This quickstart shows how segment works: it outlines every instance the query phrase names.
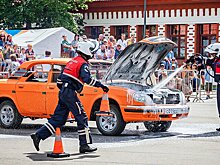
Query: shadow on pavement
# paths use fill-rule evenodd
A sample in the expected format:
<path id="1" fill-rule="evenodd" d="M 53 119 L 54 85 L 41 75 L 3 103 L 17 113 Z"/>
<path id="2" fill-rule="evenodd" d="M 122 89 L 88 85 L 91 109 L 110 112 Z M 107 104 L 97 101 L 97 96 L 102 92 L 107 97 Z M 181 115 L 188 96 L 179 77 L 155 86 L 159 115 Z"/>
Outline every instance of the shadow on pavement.
<path id="1" fill-rule="evenodd" d="M 198 134 L 184 134 L 180 136 L 177 137 L 179 138 L 192 138 L 207 137 L 216 137 L 220 136 L 220 132 L 216 131 L 214 132 L 209 132 Z"/>
<path id="2" fill-rule="evenodd" d="M 170 137 L 177 136 L 181 135 L 181 133 L 171 132 L 158 132 L 156 133 L 150 132 L 143 130 L 137 130 L 125 129 L 125 130 L 121 135 L 117 136 L 105 136 L 100 133 L 96 127 L 91 127 L 93 128 L 90 128 L 93 138 L 94 143 L 114 143 L 123 142 L 128 141 L 126 142 L 133 141 L 137 141 L 149 139 L 164 138 Z M 6 129 L 0 128 L 0 134 L 15 135 L 28 136 L 32 133 L 34 132 L 42 126 L 43 125 L 37 124 L 23 124 L 18 128 L 20 129 Z M 63 138 L 71 138 L 78 139 L 77 127 L 73 126 L 64 126 L 66 127 L 62 127 L 61 132 Z"/>
<path id="3" fill-rule="evenodd" d="M 64 161 L 77 159 L 94 158 L 100 157 L 100 155 L 95 155 L 94 153 L 90 154 L 92 153 L 80 154 L 81 153 L 70 154 L 70 157 L 62 158 L 55 158 L 47 157 L 47 153 L 52 153 L 50 152 L 47 152 L 43 153 L 23 153 L 28 156 L 25 157 L 27 157 L 33 161 Z"/>

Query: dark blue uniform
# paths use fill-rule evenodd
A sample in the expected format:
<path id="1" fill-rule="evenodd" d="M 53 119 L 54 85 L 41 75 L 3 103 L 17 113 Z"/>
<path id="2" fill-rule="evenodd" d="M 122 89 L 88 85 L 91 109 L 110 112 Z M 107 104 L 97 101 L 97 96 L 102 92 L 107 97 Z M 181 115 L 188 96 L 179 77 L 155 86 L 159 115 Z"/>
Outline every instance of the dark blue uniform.
<path id="1" fill-rule="evenodd" d="M 219 116 L 220 119 L 220 57 L 219 57 L 216 59 L 215 60 L 213 64 L 213 67 L 212 67 L 214 71 L 215 77 L 214 75 L 214 79 L 217 84 L 217 104 Z"/>
<path id="2" fill-rule="evenodd" d="M 60 89 L 59 94 L 59 101 L 54 113 L 47 123 L 36 132 L 37 136 L 41 139 L 44 140 L 50 136 L 55 133 L 55 129 L 64 125 L 66 122 L 70 110 L 74 116 L 77 123 L 78 132 L 79 136 L 80 146 L 87 144 L 91 144 L 92 140 L 90 132 L 88 125 L 88 119 L 83 107 L 80 101 L 77 96 L 76 92 L 80 93 L 83 88 L 83 84 L 86 83 L 95 87 L 103 87 L 104 85 L 92 78 L 89 70 L 88 63 L 80 56 L 73 58 L 70 62 L 69 61 L 61 74 L 58 79 L 57 84 Z"/>

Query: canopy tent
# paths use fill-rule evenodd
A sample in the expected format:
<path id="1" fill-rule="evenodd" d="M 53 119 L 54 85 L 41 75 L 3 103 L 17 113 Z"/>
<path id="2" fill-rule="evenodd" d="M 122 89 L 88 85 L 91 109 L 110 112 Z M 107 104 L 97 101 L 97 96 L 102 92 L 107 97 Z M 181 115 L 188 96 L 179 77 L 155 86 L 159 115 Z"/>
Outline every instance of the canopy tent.
<path id="1" fill-rule="evenodd" d="M 19 46 L 27 48 L 27 44 L 32 44 L 33 46 L 34 51 L 37 56 L 43 56 L 46 50 L 51 52 L 52 53 L 51 57 L 60 57 L 61 48 L 62 36 L 65 35 L 66 35 L 69 41 L 72 41 L 74 37 L 75 34 L 66 29 L 62 27 L 58 27 L 60 28 L 39 29 L 31 30 L 20 30 L 19 32 L 14 30 L 7 30 L 7 33 L 10 34 L 14 34 L 13 38 L 13 42 Z"/>

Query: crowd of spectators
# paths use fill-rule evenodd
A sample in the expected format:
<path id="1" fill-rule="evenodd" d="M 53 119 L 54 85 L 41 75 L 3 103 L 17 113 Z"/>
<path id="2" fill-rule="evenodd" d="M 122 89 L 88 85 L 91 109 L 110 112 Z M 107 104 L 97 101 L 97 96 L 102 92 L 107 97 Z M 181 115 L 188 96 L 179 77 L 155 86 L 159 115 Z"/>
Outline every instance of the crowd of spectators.
<path id="1" fill-rule="evenodd" d="M 126 39 L 126 36 L 123 32 L 120 39 L 116 40 L 114 36 L 110 36 L 107 40 L 103 34 L 99 34 L 97 40 L 99 43 L 99 49 L 94 56 L 95 59 L 104 60 L 108 60 L 112 61 L 116 59 L 118 56 L 127 46 L 136 42 L 135 40 L 135 36 L 132 34 L 130 38 Z M 70 42 L 67 40 L 67 36 L 63 35 L 63 40 L 61 44 L 63 49 L 63 52 L 68 54 L 68 57 L 72 57 L 70 58 L 77 56 L 76 50 L 77 46 L 77 44 L 79 41 L 79 35 L 75 35 L 75 36 L 72 42 Z M 88 36 L 84 35 L 82 37 L 83 40 L 86 40 Z"/>
<path id="2" fill-rule="evenodd" d="M 19 47 L 16 43 L 13 42 L 13 38 L 12 35 L 8 34 L 6 34 L 3 30 L 0 35 L 0 72 L 9 72 L 11 73 L 17 69 L 23 62 L 28 61 L 35 59 L 35 54 L 32 45 L 30 44 L 27 45 L 27 49 Z"/>

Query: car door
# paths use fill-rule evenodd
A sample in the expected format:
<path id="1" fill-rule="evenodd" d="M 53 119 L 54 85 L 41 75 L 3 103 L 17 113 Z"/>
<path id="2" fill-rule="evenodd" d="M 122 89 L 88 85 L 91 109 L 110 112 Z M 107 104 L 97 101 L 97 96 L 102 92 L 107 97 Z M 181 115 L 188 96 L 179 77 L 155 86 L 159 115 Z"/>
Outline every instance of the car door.
<path id="1" fill-rule="evenodd" d="M 39 72 L 32 71 L 32 73 L 25 79 L 24 77 L 24 81 L 19 81 L 16 85 L 16 94 L 18 105 L 22 112 L 28 116 L 38 117 L 42 117 L 46 115 L 46 102 L 45 104 L 46 98 L 46 89 L 48 82 L 47 83 L 48 79 L 47 73 Z"/>
<path id="2" fill-rule="evenodd" d="M 48 83 L 46 87 L 46 110 L 47 114 L 51 115 L 53 114 L 56 107 L 58 103 L 58 95 L 59 89 L 57 87 L 56 83 L 57 79 L 61 72 L 62 68 L 62 66 L 60 65 L 53 65 L 50 74 L 49 72 Z"/>

